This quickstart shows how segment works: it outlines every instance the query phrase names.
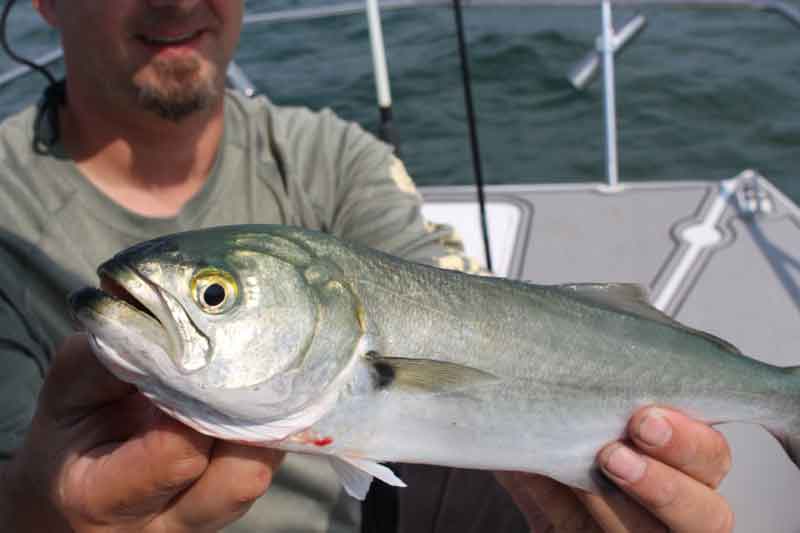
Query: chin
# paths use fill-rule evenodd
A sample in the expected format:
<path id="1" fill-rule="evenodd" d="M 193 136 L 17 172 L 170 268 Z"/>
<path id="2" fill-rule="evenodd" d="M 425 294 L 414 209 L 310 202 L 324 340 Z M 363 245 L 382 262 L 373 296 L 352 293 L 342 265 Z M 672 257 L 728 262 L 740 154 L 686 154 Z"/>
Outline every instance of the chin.
<path id="1" fill-rule="evenodd" d="M 139 104 L 145 109 L 152 112 L 169 121 L 178 122 L 194 113 L 212 108 L 223 95 L 223 89 L 213 82 L 200 83 L 166 84 L 140 86 L 138 94 Z"/>
<path id="2" fill-rule="evenodd" d="M 143 108 L 154 112 L 163 118 L 176 122 L 194 113 L 214 106 L 224 93 L 224 80 L 220 79 L 217 69 L 197 59 L 192 59 L 177 61 L 161 61 L 151 64 L 149 68 L 134 79 L 134 85 L 137 90 L 139 103 Z"/>

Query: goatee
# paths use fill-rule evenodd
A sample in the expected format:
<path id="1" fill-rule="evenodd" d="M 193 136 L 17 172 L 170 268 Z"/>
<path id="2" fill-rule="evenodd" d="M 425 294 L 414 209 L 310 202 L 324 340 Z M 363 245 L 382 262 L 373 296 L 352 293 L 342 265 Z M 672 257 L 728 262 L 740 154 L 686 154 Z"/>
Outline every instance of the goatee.
<path id="1" fill-rule="evenodd" d="M 220 95 L 220 90 L 216 81 L 212 76 L 202 76 L 200 60 L 193 58 L 179 60 L 159 61 L 153 65 L 158 79 L 157 83 L 143 83 L 138 86 L 138 99 L 141 106 L 145 109 L 153 112 L 162 118 L 176 123 L 196 112 L 207 108 L 213 104 Z"/>

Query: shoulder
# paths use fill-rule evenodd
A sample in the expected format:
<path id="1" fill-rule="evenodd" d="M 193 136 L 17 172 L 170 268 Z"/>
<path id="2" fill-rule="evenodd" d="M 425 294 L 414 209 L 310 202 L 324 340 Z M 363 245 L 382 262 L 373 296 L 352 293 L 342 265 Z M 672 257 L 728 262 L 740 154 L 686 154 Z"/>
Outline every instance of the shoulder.
<path id="1" fill-rule="evenodd" d="M 277 105 L 263 95 L 252 97 L 247 97 L 236 91 L 228 90 L 226 96 L 227 112 L 233 111 L 232 116 L 241 115 L 249 121 L 255 121 L 255 125 L 261 125 L 271 128 L 276 134 L 289 135 L 297 134 L 304 131 L 313 132 L 321 128 L 346 129 L 356 125 L 340 118 L 331 110 L 327 108 L 318 111 L 302 106 L 287 106 Z"/>
<path id="2" fill-rule="evenodd" d="M 36 153 L 33 147 L 33 130 L 37 110 L 35 106 L 31 106 L 5 119 L 0 125 L 0 214 L 0 229 L 11 232 L 32 241 L 36 241 L 51 214 L 57 210 L 63 196 L 64 181 L 55 180 L 49 171 L 47 161 L 53 156 Z"/>
<path id="3" fill-rule="evenodd" d="M 392 152 L 391 148 L 354 122 L 343 119 L 327 108 L 316 110 L 300 106 L 286 106 L 276 105 L 264 96 L 249 98 L 231 90 L 228 94 L 227 108 L 230 120 L 240 127 L 239 131 L 248 131 L 270 141 L 273 149 L 280 149 L 286 158 L 304 166 L 311 164 L 344 165 L 356 158 L 373 156 L 385 161 Z"/>
<path id="4" fill-rule="evenodd" d="M 0 163 L 4 169 L 11 163 L 26 165 L 34 155 L 33 148 L 33 127 L 37 110 L 35 106 L 30 106 L 10 116 L 0 122 Z"/>

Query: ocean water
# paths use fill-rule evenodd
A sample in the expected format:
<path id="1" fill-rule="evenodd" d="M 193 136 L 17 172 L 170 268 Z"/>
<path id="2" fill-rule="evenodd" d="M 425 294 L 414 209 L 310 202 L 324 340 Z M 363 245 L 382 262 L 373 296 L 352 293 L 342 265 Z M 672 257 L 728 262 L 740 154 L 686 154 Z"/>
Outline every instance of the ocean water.
<path id="1" fill-rule="evenodd" d="M 710 10 L 649 7 L 636 11 L 626 7 L 614 10 L 617 24 L 642 11 L 649 20 L 644 33 L 616 59 L 620 173 L 622 181 L 661 180 L 715 180 L 733 176 L 745 168 L 756 168 L 800 204 L 800 29 L 776 14 L 745 10 Z M 570 67 L 590 50 L 599 31 L 599 8 L 477 7 L 464 9 L 484 177 L 488 183 L 531 183 L 605 180 L 601 84 L 597 81 L 585 91 L 574 90 L 565 77 Z M 401 153 L 414 179 L 420 184 L 465 184 L 473 179 L 453 14 L 450 9 L 429 7 L 384 12 L 383 23 Z M 356 15 L 282 24 L 264 23 L 245 27 L 237 59 L 260 91 L 279 104 L 332 108 L 343 117 L 376 132 L 378 116 L 365 16 Z M 58 38 L 24 2 L 15 8 L 9 33 L 16 51 L 33 58 L 58 45 Z M 45 82 L 32 74 L 0 89 L 0 115 L 4 116 L 35 100 Z M 248 12 L 259 12 L 331 3 L 322 1 L 246 1 Z M 14 66 L 5 56 L 0 61 L 0 72 Z M 57 63 L 51 70 L 60 74 L 63 67 Z"/>

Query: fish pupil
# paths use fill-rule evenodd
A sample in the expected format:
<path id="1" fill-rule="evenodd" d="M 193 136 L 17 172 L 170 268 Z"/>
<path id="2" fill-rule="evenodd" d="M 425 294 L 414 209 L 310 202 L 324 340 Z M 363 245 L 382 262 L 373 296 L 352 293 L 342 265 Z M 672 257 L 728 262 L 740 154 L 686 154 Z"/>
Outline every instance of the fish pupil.
<path id="1" fill-rule="evenodd" d="M 215 283 L 208 286 L 203 293 L 204 303 L 210 307 L 216 307 L 223 303 L 226 295 L 224 287 L 217 283 Z"/>

